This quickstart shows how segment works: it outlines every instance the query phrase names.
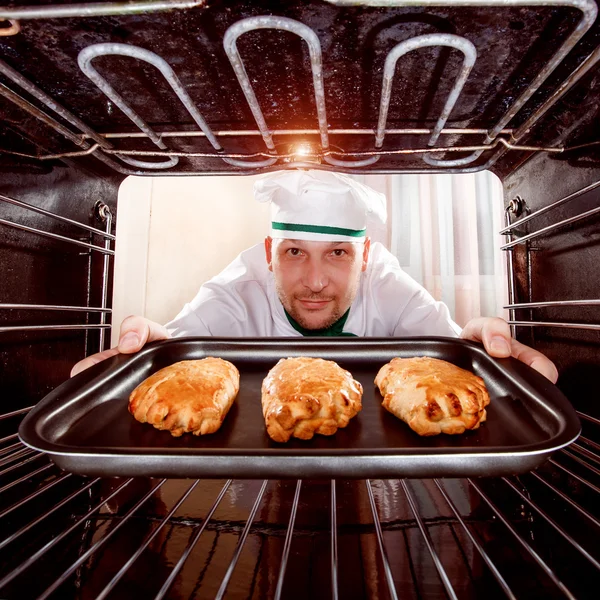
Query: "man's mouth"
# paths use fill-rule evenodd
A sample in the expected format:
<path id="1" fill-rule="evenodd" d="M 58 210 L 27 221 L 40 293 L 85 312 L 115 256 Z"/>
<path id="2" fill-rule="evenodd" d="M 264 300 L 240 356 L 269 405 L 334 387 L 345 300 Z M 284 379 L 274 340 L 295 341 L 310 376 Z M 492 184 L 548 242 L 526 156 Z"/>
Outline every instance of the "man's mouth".
<path id="1" fill-rule="evenodd" d="M 324 308 L 328 306 L 332 299 L 323 299 L 299 298 L 297 299 L 304 308 L 310 310 L 319 310 Z"/>

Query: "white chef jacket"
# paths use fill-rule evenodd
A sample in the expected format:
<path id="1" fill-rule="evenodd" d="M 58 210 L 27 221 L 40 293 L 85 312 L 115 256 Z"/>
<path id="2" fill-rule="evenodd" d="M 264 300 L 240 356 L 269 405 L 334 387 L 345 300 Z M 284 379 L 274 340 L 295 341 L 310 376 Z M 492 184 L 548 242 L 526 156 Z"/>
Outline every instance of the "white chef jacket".
<path id="1" fill-rule="evenodd" d="M 166 326 L 172 337 L 193 336 L 241 337 L 288 337 L 301 335 L 290 323 L 276 292 L 273 274 L 268 268 L 263 244 L 257 244 L 242 253 L 218 275 L 202 285 L 196 297 Z M 357 295 L 351 307 L 343 331 L 361 337 L 445 336 L 457 337 L 462 329 L 451 319 L 446 305 L 437 301 L 421 286 L 402 270 L 397 259 L 381 244 L 377 242 L 372 244 L 367 269 L 362 273 Z"/>

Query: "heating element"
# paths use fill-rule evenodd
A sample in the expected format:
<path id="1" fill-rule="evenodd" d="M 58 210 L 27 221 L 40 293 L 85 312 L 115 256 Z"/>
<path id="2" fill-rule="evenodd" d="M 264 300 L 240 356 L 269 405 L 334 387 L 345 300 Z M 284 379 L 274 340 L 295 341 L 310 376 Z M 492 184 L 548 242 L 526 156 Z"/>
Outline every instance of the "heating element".
<path id="1" fill-rule="evenodd" d="M 319 36 L 310 26 L 292 18 L 267 14 L 239 19 L 227 28 L 216 52 L 225 53 L 239 88 L 231 93 L 238 97 L 241 91 L 257 129 L 228 128 L 213 132 L 205 111 L 189 93 L 173 65 L 159 53 L 131 43 L 102 42 L 86 46 L 71 58 L 82 72 L 140 132 L 124 131 L 99 132 L 82 114 L 77 114 L 8 63 L 0 60 L 0 73 L 12 86 L 0 85 L 0 95 L 79 148 L 50 152 L 32 139 L 36 152 L 26 152 L 0 146 L 0 152 L 18 159 L 39 162 L 94 157 L 121 175 L 185 175 L 210 172 L 250 173 L 290 165 L 327 165 L 355 172 L 368 167 L 372 172 L 468 172 L 492 168 L 508 151 L 520 157 L 540 153 L 560 154 L 578 149 L 582 145 L 525 143 L 542 118 L 594 68 L 600 58 L 600 47 L 585 55 L 556 81 L 555 71 L 594 25 L 598 10 L 594 0 L 450 0 L 374 2 L 331 0 L 330 4 L 342 8 L 354 6 L 397 8 L 419 6 L 425 9 L 470 8 L 496 15 L 520 9 L 563 9 L 562 15 L 577 16 L 571 29 L 561 42 L 545 39 L 557 47 L 536 72 L 526 75 L 503 73 L 507 63 L 496 65 L 498 80 L 517 76 L 528 83 L 516 97 L 512 92 L 485 89 L 485 97 L 473 100 L 477 87 L 471 80 L 482 54 L 490 55 L 489 49 L 468 39 L 470 21 L 457 13 L 458 24 L 450 27 L 464 29 L 465 34 L 437 33 L 411 35 L 385 52 L 382 68 L 374 64 L 369 67 L 383 74 L 367 84 L 379 89 L 374 128 L 337 126 L 331 121 L 331 104 L 344 92 L 327 90 L 326 84 L 339 69 L 330 70 Z M 312 88 L 318 128 L 280 128 L 269 125 L 264 104 L 283 105 L 286 101 L 256 88 L 237 42 L 250 34 L 266 36 L 263 45 L 289 53 L 284 38 L 272 38 L 272 31 L 283 31 L 302 40 L 293 59 L 301 71 L 308 66 L 310 73 L 301 74 Z M 439 106 L 439 116 L 426 119 L 435 123 L 430 127 L 388 127 L 393 93 L 406 95 L 407 82 L 397 81 L 398 63 L 419 60 L 423 48 L 441 48 L 437 65 L 430 59 L 427 65 L 440 72 L 436 90 L 429 90 Z M 159 130 L 151 124 L 152 114 L 144 115 L 130 101 L 135 78 L 129 73 L 118 78 L 110 70 L 115 57 L 126 57 L 130 63 L 143 61 L 157 70 L 157 86 L 168 86 L 166 105 L 182 107 L 188 121 Z M 119 5 L 107 2 L 104 11 L 91 5 L 1 9 L 0 17 L 35 28 L 36 20 L 119 13 Z M 195 18 L 207 8 L 202 2 L 142 2 L 136 12 L 135 2 L 121 8 L 121 15 L 147 11 L 182 10 L 185 17 Z M 464 119 L 466 107 L 489 105 L 488 97 L 504 108 L 488 127 L 472 127 L 477 111 Z M 206 140 L 212 149 L 172 148 L 166 139 L 187 146 L 197 138 Z M 156 148 L 114 147 L 114 143 L 139 139 L 149 140 Z M 460 110 L 464 126 L 445 127 L 448 120 Z M 454 72 L 447 54 L 460 53 L 462 59 Z M 305 140 L 305 151 L 299 154 L 293 142 L 299 139 Z M 369 87 L 359 90 L 363 98 L 375 95 Z M 396 121 L 408 121 L 411 117 L 395 112 Z M 96 67 L 97 58 L 105 57 L 102 69 Z M 10 48 L 12 38 L 5 30 L 5 39 Z M 35 104 L 22 95 L 23 91 L 36 100 Z M 232 105 L 237 101 L 232 95 L 225 103 Z M 515 120 L 520 124 L 516 128 L 506 129 Z M 446 98 L 438 91 L 449 88 Z M 108 80 L 118 80 L 120 90 Z M 238 150 L 243 146 L 252 148 L 251 152 Z M 344 107 L 350 118 L 359 118 Z M 533 110 L 530 99 L 538 98 Z"/>

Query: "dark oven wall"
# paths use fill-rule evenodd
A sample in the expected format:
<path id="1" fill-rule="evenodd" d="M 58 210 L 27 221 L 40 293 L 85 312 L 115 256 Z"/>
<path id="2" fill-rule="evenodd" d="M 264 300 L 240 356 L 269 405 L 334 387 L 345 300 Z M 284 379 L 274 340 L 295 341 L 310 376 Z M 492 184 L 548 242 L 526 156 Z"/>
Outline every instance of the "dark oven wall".
<path id="1" fill-rule="evenodd" d="M 537 325 L 517 327 L 517 338 L 545 353 L 556 362 L 560 375 L 558 385 L 579 411 L 599 417 L 597 377 L 600 366 L 600 307 L 598 303 L 600 284 L 600 215 L 597 211 L 600 203 L 600 155 L 597 150 L 583 156 L 571 155 L 555 158 L 540 154 L 526 162 L 503 181 L 506 204 L 518 197 L 524 204 L 523 213 L 519 216 L 511 215 L 513 222 L 551 206 L 513 231 L 517 237 L 532 235 L 530 239 L 512 247 L 515 272 L 515 303 L 554 303 L 549 305 L 515 310 L 514 317 L 517 322 L 556 323 L 551 327 Z M 589 301 L 582 304 L 572 304 L 576 301 Z"/>
<path id="2" fill-rule="evenodd" d="M 222 45 L 226 30 L 246 17 L 284 15 L 309 27 L 319 38 L 323 55 L 324 93 L 333 158 L 349 161 L 372 155 L 366 168 L 345 164 L 335 170 L 367 172 L 439 171 L 422 157 L 436 125 L 447 128 L 436 144 L 456 151 L 437 154 L 440 159 L 465 158 L 465 147 L 496 139 L 466 170 L 490 166 L 504 182 L 507 204 L 519 194 L 533 213 L 598 181 L 598 68 L 600 33 L 593 1 L 541 2 L 500 0 L 484 2 L 404 2 L 405 7 L 355 6 L 353 0 L 147 2 L 143 5 L 195 5 L 189 10 L 137 14 L 135 2 L 78 3 L 77 9 L 111 5 L 134 13 L 103 16 L 39 19 L 21 16 L 20 31 L 0 38 L 0 219 L 103 247 L 107 238 L 5 200 L 9 197 L 104 231 L 106 224 L 95 217 L 96 202 L 103 201 L 115 213 L 118 184 L 134 160 L 158 161 L 147 151 L 175 152 L 170 169 L 143 169 L 145 174 L 252 173 L 291 166 L 286 155 L 293 140 L 309 140 L 314 146 L 311 165 L 329 169 L 314 102 L 310 56 L 304 43 L 288 31 L 251 31 L 239 44 L 269 128 L 276 132 L 274 153 L 268 149 Z M 72 364 L 99 347 L 99 312 L 4 308 L 0 312 L 1 328 L 0 491 L 0 598 L 335 598 L 594 598 L 598 587 L 598 425 L 583 414 L 585 436 L 532 473 L 501 478 L 365 481 L 162 480 L 147 478 L 86 478 L 60 470 L 47 455 L 28 448 L 17 440 L 17 421 L 34 404 L 68 377 Z M 105 256 L 98 250 L 0 224 L 0 303 L 94 308 L 100 305 Z M 598 299 L 598 220 L 593 216 L 514 247 L 515 302 Z M 559 383 L 578 409 L 597 415 L 598 330 L 519 326 L 517 336 L 548 354 L 561 370 Z M 154 67 L 126 57 L 98 56 L 96 65 L 153 130 L 164 135 L 163 147 L 153 142 L 77 68 L 78 53 L 95 43 L 123 43 L 157 53 L 172 67 L 231 160 L 212 145 Z M 478 51 L 477 63 L 447 121 L 440 116 L 462 60 L 457 50 L 426 48 L 400 60 L 381 154 L 374 153 L 384 63 L 392 48 L 414 37 L 433 33 L 458 35 L 472 41 Z M 585 212 L 598 204 L 598 190 L 591 190 L 517 227 L 517 237 Z M 516 310 L 514 320 L 600 324 L 592 306 Z M 581 5 L 593 16 L 584 36 L 549 71 L 545 66 L 582 23 Z M 558 159 L 505 145 L 514 142 L 557 152 L 572 148 Z M 68 6 L 69 0 L 17 0 L 9 6 Z M 23 330 L 35 326 L 91 325 L 90 329 Z M 231 164 L 236 159 L 267 161 L 267 168 Z M 544 68 L 547 77 L 536 92 L 529 86 Z M 510 116 L 516 102 L 531 93 Z"/>
<path id="3" fill-rule="evenodd" d="M 597 130 L 600 90 L 598 70 L 600 29 L 593 0 L 572 3 L 461 3 L 397 3 L 404 6 L 357 6 L 343 0 L 284 3 L 262 0 L 231 3 L 217 1 L 178 3 L 179 10 L 147 10 L 142 14 L 93 15 L 35 19 L 26 10 L 16 33 L 0 37 L 1 193 L 102 229 L 94 214 L 94 204 L 102 199 L 114 210 L 118 181 L 127 173 L 178 175 L 193 173 L 255 173 L 294 166 L 285 152 L 290 141 L 309 140 L 317 149 L 310 166 L 343 171 L 374 172 L 452 171 L 449 158 L 464 158 L 465 150 L 444 157 L 443 168 L 420 154 L 400 154 L 433 145 L 432 128 L 444 125 L 446 133 L 436 145 L 456 149 L 502 137 L 503 144 L 490 146 L 475 160 L 462 163 L 465 171 L 489 167 L 504 181 L 507 202 L 519 195 L 533 212 L 599 180 Z M 146 123 L 143 129 L 80 70 L 77 57 L 96 44 L 116 43 L 155 53 L 166 60 L 206 122 L 213 127 L 225 151 L 265 160 L 266 142 L 223 46 L 227 32 L 250 17 L 289 18 L 316 34 L 322 58 L 325 106 L 322 126 L 330 129 L 332 147 L 339 143 L 348 154 L 340 166 L 327 161 L 313 97 L 313 74 L 306 44 L 290 31 L 269 30 L 282 24 L 270 19 L 267 29 L 248 31 L 239 43 L 269 129 L 276 133 L 276 159 L 236 165 L 217 152 L 156 67 L 130 56 L 96 56 L 97 67 Z M 4 232 L 0 248 L 3 303 L 98 307 L 103 265 L 103 253 L 1 225 Z M 516 277 L 515 302 L 582 300 L 597 297 L 594 277 L 598 255 L 595 216 L 514 247 Z M 2 361 L 6 408 L 33 403 L 68 376 L 68 368 L 85 353 L 98 350 L 98 329 L 83 330 L 15 331 L 3 332 Z M 593 396 L 587 373 L 594 370 L 599 333 L 595 330 L 520 326 L 518 338 L 548 353 L 561 369 L 561 386 L 581 409 Z M 474 43 L 478 57 L 455 107 L 442 119 L 445 103 L 460 66 L 461 52 L 427 48 L 401 56 L 386 124 L 388 134 L 377 150 L 373 135 L 379 126 L 383 68 L 394 49 L 419 35 L 460 36 Z M 1 326 L 54 325 L 98 323 L 99 313 L 0 309 Z M 17 206 L 0 202 L 1 218 L 103 245 L 102 237 Z M 514 232 L 518 237 L 587 210 L 599 197 L 594 190 L 528 222 Z M 593 305 L 515 311 L 515 320 L 598 322 Z M 163 135 L 175 166 L 159 169 L 129 170 L 140 159 L 156 161 L 158 157 L 118 152 L 166 151 L 163 141 L 143 139 L 153 131 Z M 65 5 L 69 2 L 14 2 L 15 7 Z M 541 150 L 526 162 L 531 153 L 526 147 Z M 362 150 L 380 155 L 364 158 Z M 57 153 L 73 164 L 58 162 Z M 359 168 L 348 159 L 361 159 Z"/>
<path id="4" fill-rule="evenodd" d="M 0 326 L 9 328 L 39 326 L 46 329 L 30 331 L 21 329 L 3 330 L 0 351 L 0 370 L 2 374 L 2 413 L 33 405 L 68 377 L 71 366 L 88 352 L 99 351 L 99 329 L 47 329 L 59 325 L 94 324 L 100 322 L 100 314 L 62 310 L 15 309 L 3 307 L 0 311 Z M 25 230 L 0 222 L 0 304 L 37 305 L 72 307 L 100 307 L 104 259 L 104 254 L 99 251 Z M 103 248 L 105 241 L 102 236 L 19 205 L 11 204 L 6 198 L 16 200 L 101 230 L 105 230 L 105 224 L 96 215 L 95 205 L 99 202 L 105 203 L 115 214 L 119 177 L 99 177 L 64 165 L 42 174 L 1 173 L 0 178 L 0 220 L 72 239 Z M 107 282 L 112 282 L 112 257 Z M 109 302 L 113 292 L 108 285 L 107 295 Z"/>

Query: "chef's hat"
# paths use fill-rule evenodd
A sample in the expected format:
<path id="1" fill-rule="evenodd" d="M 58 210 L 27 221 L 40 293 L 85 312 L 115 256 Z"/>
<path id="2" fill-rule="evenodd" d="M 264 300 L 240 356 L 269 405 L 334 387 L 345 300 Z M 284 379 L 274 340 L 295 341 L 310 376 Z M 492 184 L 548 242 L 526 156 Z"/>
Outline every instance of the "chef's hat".
<path id="1" fill-rule="evenodd" d="M 271 202 L 271 237 L 276 238 L 286 238 L 319 241 L 343 241 L 360 242 L 365 240 L 367 221 L 374 218 L 382 223 L 386 220 L 386 201 L 384 195 L 344 175 L 325 171 L 311 170 L 309 171 L 289 171 L 279 172 L 259 180 L 254 185 L 254 196 L 260 202 Z"/>

